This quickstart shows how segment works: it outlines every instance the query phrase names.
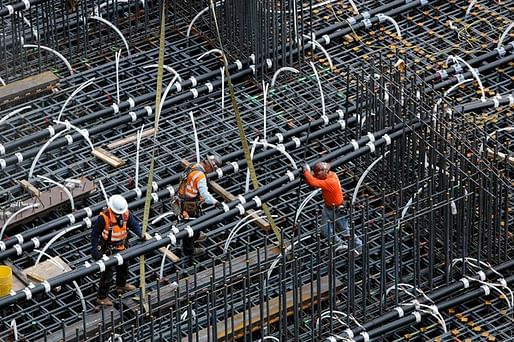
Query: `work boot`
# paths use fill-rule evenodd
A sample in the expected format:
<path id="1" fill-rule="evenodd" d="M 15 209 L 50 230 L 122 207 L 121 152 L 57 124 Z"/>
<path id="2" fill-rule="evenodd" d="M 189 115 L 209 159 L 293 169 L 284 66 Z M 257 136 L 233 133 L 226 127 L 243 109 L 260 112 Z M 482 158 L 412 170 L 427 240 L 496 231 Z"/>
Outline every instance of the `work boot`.
<path id="1" fill-rule="evenodd" d="M 111 306 L 113 305 L 112 301 L 108 298 L 97 298 L 96 300 L 96 304 L 98 305 Z"/>
<path id="2" fill-rule="evenodd" d="M 345 242 L 341 241 L 336 245 L 335 252 L 337 253 L 345 251 L 348 249 L 348 244 Z"/>
<path id="3" fill-rule="evenodd" d="M 197 256 L 201 255 L 205 253 L 205 251 L 203 248 L 199 247 L 196 247 L 191 250 L 192 249 L 184 249 L 184 254 L 187 256 Z"/>
<path id="4" fill-rule="evenodd" d="M 206 241 L 208 236 L 206 236 L 208 235 L 202 232 L 201 231 L 199 236 L 195 241 L 195 243 L 198 243 Z"/>
<path id="5" fill-rule="evenodd" d="M 116 286 L 116 292 L 119 294 L 121 294 L 132 291 L 136 289 L 136 286 L 132 284 L 128 283 L 127 283 L 123 286 Z"/>

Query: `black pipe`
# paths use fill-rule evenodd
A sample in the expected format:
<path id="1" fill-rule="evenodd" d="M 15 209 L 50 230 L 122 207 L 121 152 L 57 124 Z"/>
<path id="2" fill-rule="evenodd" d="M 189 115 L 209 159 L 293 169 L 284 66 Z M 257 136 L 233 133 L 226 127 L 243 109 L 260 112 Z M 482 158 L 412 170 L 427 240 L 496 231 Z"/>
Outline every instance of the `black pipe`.
<path id="1" fill-rule="evenodd" d="M 233 217 L 239 215 L 239 204 L 246 210 L 259 207 L 258 202 L 264 203 L 277 197 L 289 191 L 297 186 L 301 179 L 297 177 L 291 182 L 288 176 L 284 176 L 260 188 L 256 191 L 245 195 L 246 203 L 240 203 L 239 199 L 230 203 L 228 212 L 224 212 L 220 209 L 211 210 L 199 218 L 188 224 L 179 225 L 179 231 L 175 234 L 171 233 L 167 236 L 159 239 L 153 238 L 137 246 L 128 249 L 120 253 L 123 260 L 129 260 L 167 245 L 173 242 L 172 240 L 180 240 L 188 236 L 188 230 L 198 231 Z M 75 270 L 50 279 L 46 282 L 39 284 L 32 288 L 28 287 L 12 295 L 0 298 L 0 308 L 18 302 L 29 299 L 34 295 L 45 292 L 45 284 L 50 289 L 101 271 L 101 266 L 110 267 L 114 266 L 119 262 L 114 256 L 102 261 L 96 262 L 91 265 L 82 267 Z M 334 168 L 370 152 L 371 148 L 368 144 L 331 162 Z M 391 140 L 395 140 L 414 129 L 418 129 L 424 125 L 423 121 L 417 120 L 406 128 L 404 124 L 395 125 L 396 130 L 388 135 Z M 326 161 L 331 159 L 343 150 L 355 148 L 351 145 L 326 155 L 317 161 Z M 374 147 L 380 147 L 388 142 L 382 137 L 374 141 Z M 299 175 L 300 170 L 294 170 L 293 174 Z M 369 140 L 369 137 L 362 137 L 362 141 Z M 276 185 L 286 183 L 280 187 Z"/>
<path id="2" fill-rule="evenodd" d="M 478 111 L 486 109 L 495 108 L 502 106 L 512 106 L 510 98 L 512 98 L 512 102 L 514 103 L 514 93 L 510 93 L 512 94 L 502 96 L 500 99 L 496 98 L 491 98 L 484 101 L 478 100 L 480 101 L 475 101 L 464 104 L 459 105 L 455 107 L 456 112 L 460 113 L 464 113 Z"/>

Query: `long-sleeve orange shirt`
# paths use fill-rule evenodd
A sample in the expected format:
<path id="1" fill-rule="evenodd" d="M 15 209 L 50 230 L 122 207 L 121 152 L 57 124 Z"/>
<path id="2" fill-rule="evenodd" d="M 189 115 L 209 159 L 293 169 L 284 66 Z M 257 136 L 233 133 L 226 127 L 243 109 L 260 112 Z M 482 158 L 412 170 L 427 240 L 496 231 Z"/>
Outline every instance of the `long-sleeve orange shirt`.
<path id="1" fill-rule="evenodd" d="M 342 190 L 339 179 L 336 173 L 330 171 L 325 179 L 319 179 L 313 176 L 310 171 L 305 170 L 304 174 L 305 180 L 308 185 L 312 187 L 319 187 L 322 191 L 322 196 L 326 205 L 331 206 L 340 206 L 343 202 L 343 195 Z"/>

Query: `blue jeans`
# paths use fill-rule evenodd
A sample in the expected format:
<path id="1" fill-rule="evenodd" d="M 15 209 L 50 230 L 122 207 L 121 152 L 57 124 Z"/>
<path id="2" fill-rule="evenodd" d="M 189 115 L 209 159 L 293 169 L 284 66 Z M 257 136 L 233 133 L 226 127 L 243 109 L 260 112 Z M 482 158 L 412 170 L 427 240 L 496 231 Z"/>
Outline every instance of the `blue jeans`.
<path id="1" fill-rule="evenodd" d="M 342 239 L 338 236 L 337 231 L 341 232 L 343 237 L 349 239 L 350 234 L 350 230 L 347 216 L 345 216 L 341 208 L 330 208 L 323 204 L 321 228 L 322 237 L 329 238 L 333 235 L 336 243 L 342 242 Z M 355 244 L 355 248 L 359 248 L 362 246 L 362 242 L 356 234 L 354 238 Z M 334 232 L 334 218 L 335 220 L 336 228 L 336 232 Z"/>

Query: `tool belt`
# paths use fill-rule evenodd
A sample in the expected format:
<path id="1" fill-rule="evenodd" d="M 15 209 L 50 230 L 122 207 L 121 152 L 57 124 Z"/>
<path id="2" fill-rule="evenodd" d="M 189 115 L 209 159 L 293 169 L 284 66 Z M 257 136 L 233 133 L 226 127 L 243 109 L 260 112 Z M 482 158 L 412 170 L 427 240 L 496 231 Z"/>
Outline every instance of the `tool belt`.
<path id="1" fill-rule="evenodd" d="M 105 240 L 101 238 L 99 243 L 98 248 L 100 255 L 104 254 L 108 256 L 112 255 L 114 251 L 115 252 L 124 250 L 127 246 L 126 240 L 122 241 L 112 242 L 108 242 Z"/>
<path id="2" fill-rule="evenodd" d="M 186 219 L 190 217 L 196 217 L 200 216 L 200 208 L 198 200 L 187 200 L 183 199 L 176 195 L 172 201 L 172 209 L 176 215 Z M 187 218 L 186 216 L 187 213 Z"/>

